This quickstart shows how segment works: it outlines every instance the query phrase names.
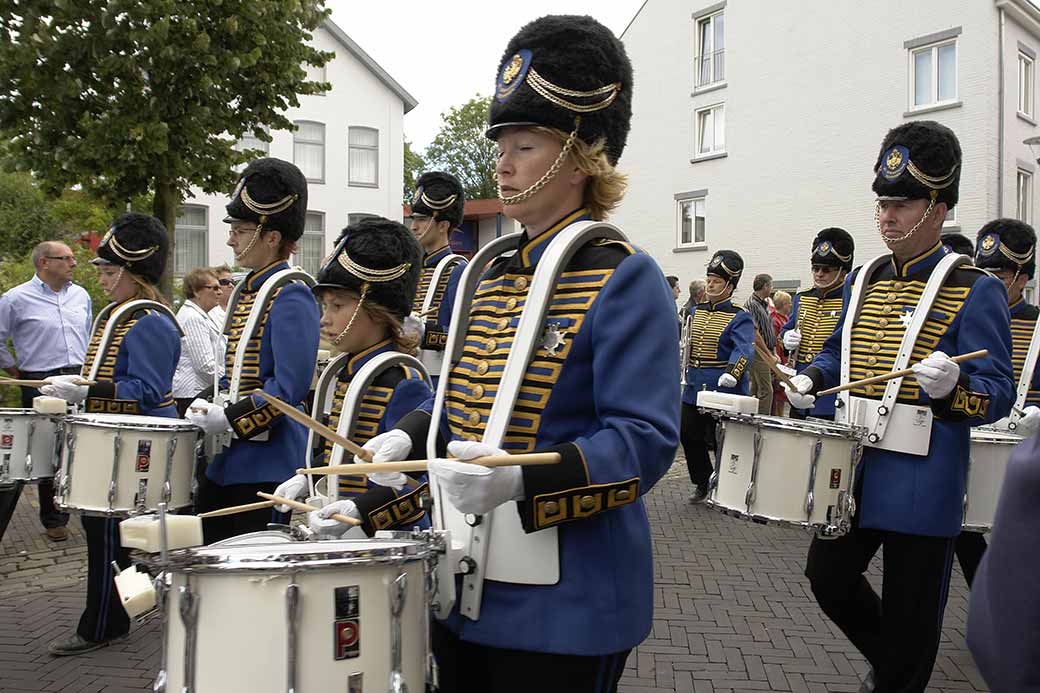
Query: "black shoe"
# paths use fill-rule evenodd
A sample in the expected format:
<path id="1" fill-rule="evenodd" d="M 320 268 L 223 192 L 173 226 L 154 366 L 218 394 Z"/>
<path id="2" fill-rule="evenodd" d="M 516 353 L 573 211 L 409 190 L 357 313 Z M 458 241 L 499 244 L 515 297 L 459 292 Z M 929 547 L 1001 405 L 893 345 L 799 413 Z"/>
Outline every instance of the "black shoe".
<path id="1" fill-rule="evenodd" d="M 689 497 L 689 503 L 692 505 L 696 505 L 702 503 L 706 499 L 707 491 L 698 485 L 694 485 L 694 492 Z"/>
<path id="2" fill-rule="evenodd" d="M 66 639 L 52 641 L 48 646 L 49 653 L 54 656 L 72 656 L 86 653 L 106 647 L 111 644 L 125 639 L 128 636 L 125 635 L 103 641 L 94 641 L 86 640 L 77 633 Z"/>
<path id="3" fill-rule="evenodd" d="M 875 689 L 875 680 L 873 667 L 871 668 L 864 678 L 859 689 L 859 693 L 873 693 Z"/>

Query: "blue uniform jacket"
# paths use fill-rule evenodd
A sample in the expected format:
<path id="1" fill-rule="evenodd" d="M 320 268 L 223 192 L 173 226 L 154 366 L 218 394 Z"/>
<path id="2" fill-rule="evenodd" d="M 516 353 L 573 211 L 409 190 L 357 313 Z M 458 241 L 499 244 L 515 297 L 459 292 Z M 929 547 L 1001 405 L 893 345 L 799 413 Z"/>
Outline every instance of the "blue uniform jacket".
<path id="1" fill-rule="evenodd" d="M 705 390 L 747 395 L 749 391 L 747 368 L 754 357 L 755 327 L 751 314 L 728 299 L 717 304 L 703 303 L 690 307 L 689 314 L 694 317 L 690 338 L 689 358 L 686 368 L 686 386 L 683 391 L 682 402 L 695 405 L 698 391 Z M 718 380 L 723 373 L 729 373 L 737 379 L 737 385 L 731 388 L 719 387 Z"/>
<path id="2" fill-rule="evenodd" d="M 173 376 L 180 356 L 180 334 L 172 319 L 164 313 L 146 308 L 137 311 L 121 324 L 116 331 L 97 373 L 96 384 L 89 387 L 85 407 L 87 413 L 113 413 L 177 418 L 176 407 L 171 393 Z M 100 321 L 89 343 L 82 374 L 88 375 L 97 353 L 101 337 L 108 319 Z"/>
<path id="3" fill-rule="evenodd" d="M 390 430 L 406 414 L 414 410 L 431 397 L 432 392 L 419 371 L 409 366 L 386 368 L 375 377 L 362 398 L 354 427 L 348 434 L 348 438 L 359 445 L 363 445 L 374 436 Z M 400 491 L 373 483 L 364 475 L 339 475 L 338 497 L 354 500 L 364 523 L 362 527 L 370 536 L 379 530 L 409 529 L 416 526 L 426 528 L 430 524 L 419 500 L 428 493 L 425 474 L 410 475 L 420 483 L 415 489 L 405 488 Z M 396 350 L 392 340 L 386 339 L 351 357 L 338 376 L 332 410 L 324 423 L 333 430 L 337 430 L 343 410 L 345 396 L 351 382 L 359 370 L 375 356 Z M 316 465 L 328 465 L 333 446 L 331 442 L 319 438 L 313 459 Z M 350 464 L 354 457 L 344 452 L 341 463 Z"/>
<path id="4" fill-rule="evenodd" d="M 782 327 L 780 335 L 781 339 L 785 333 L 797 327 L 802 336 L 795 361 L 796 374 L 803 372 L 822 349 L 826 340 L 833 332 L 842 312 L 844 295 L 843 285 L 841 284 L 822 292 L 812 289 L 800 292 L 795 295 L 787 322 Z M 808 416 L 823 417 L 833 417 L 835 413 L 836 394 L 817 398 L 813 408 L 806 412 Z"/>
<path id="5" fill-rule="evenodd" d="M 1016 391 L 1024 368 L 1025 361 L 1032 336 L 1040 311 L 1036 306 L 1026 303 L 1021 297 L 1014 305 L 1010 306 L 1012 345 L 1012 361 Z M 1040 368 L 1035 368 L 1024 405 L 1040 405 Z"/>
<path id="6" fill-rule="evenodd" d="M 480 620 L 462 619 L 457 607 L 446 623 L 461 639 L 493 647 L 579 655 L 600 655 L 630 648 L 642 641 L 652 628 L 653 568 L 649 525 L 642 499 L 671 465 L 678 442 L 679 400 L 678 331 L 672 294 L 657 264 L 648 255 L 626 243 L 594 240 L 576 252 L 558 281 L 540 344 L 529 366 L 503 445 L 509 452 L 559 451 L 561 464 L 523 468 L 525 500 L 513 504 L 527 533 L 554 526 L 559 529 L 560 579 L 556 585 L 538 586 L 485 582 Z M 443 439 L 480 439 L 495 395 L 535 266 L 553 237 L 573 222 L 588 218 L 586 210 L 577 210 L 534 239 L 522 237 L 516 254 L 495 263 L 482 279 L 470 309 L 471 319 L 461 359 L 452 368 L 440 430 Z M 413 450 L 424 451 L 432 400 L 399 424 L 413 437 Z"/>
<path id="7" fill-rule="evenodd" d="M 1040 592 L 1035 582 L 1040 565 L 1040 505 L 1036 502 L 1040 494 L 1040 438 L 1034 436 L 1021 442 L 1011 455 L 996 512 L 989 544 L 972 584 L 966 633 L 967 644 L 985 681 L 995 693 L 1037 693 L 1040 689 L 1040 629 Z"/>
<path id="8" fill-rule="evenodd" d="M 225 408 L 228 421 L 238 437 L 207 466 L 207 478 L 220 485 L 281 482 L 292 476 L 306 449 L 306 431 L 304 427 L 280 414 L 252 392 L 260 389 L 298 407 L 307 395 L 313 378 L 319 338 L 319 310 L 310 289 L 303 284 L 286 284 L 277 292 L 264 319 L 260 335 L 252 340 L 246 355 L 247 366 L 243 372 L 240 391 L 241 399 Z M 249 274 L 234 310 L 226 354 L 226 373 L 231 374 L 235 352 L 251 307 L 263 282 L 277 272 L 289 268 L 285 261 L 280 261 Z M 250 440 L 266 431 L 269 438 L 264 442 Z M 228 386 L 228 376 L 221 380 L 224 389 Z"/>
<path id="9" fill-rule="evenodd" d="M 464 258 L 451 264 L 442 275 L 437 287 L 433 287 L 434 297 L 431 306 L 432 312 L 424 317 L 425 327 L 424 341 L 420 348 L 440 351 L 444 351 L 459 282 L 467 263 Z M 430 287 L 436 267 L 444 257 L 453 253 L 448 245 L 424 257 L 422 273 L 413 304 L 413 311 L 419 314 Z"/>
<path id="10" fill-rule="evenodd" d="M 988 348 L 989 356 L 960 363 L 960 379 L 951 394 L 942 400 L 930 400 L 912 376 L 904 377 L 897 402 L 930 406 L 934 415 L 928 456 L 918 456 L 866 447 L 858 467 L 856 483 L 862 491 L 858 509 L 860 526 L 917 535 L 951 537 L 960 533 L 967 472 L 970 427 L 991 423 L 1008 414 L 1013 400 L 1010 326 L 1006 292 L 1001 282 L 981 269 L 959 267 L 945 282 L 914 347 L 910 365 L 938 350 L 951 356 Z M 895 259 L 881 266 L 870 280 L 863 308 L 853 328 L 850 377 L 855 380 L 891 370 L 905 327 L 905 314 L 914 309 L 932 269 L 947 252 L 938 242 L 932 249 L 900 265 Z M 840 372 L 841 333 L 847 314 L 851 283 L 858 270 L 845 280 L 844 310 L 834 332 L 805 374 L 813 378 L 815 390 L 836 385 Z M 884 393 L 884 384 L 852 389 L 853 395 L 878 400 Z"/>

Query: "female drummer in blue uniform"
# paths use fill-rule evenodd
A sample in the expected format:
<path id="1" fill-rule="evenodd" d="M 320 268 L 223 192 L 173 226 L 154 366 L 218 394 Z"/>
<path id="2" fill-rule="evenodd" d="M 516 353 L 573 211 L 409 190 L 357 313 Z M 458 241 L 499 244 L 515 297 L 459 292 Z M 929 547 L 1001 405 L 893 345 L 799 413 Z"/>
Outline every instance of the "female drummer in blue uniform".
<path id="1" fill-rule="evenodd" d="M 682 394 L 682 443 L 693 491 L 689 501 L 696 504 L 704 501 L 713 467 L 709 455 L 709 444 L 715 440 L 715 419 L 708 414 L 700 412 L 696 405 L 697 393 L 705 389 L 747 396 L 749 390 L 747 368 L 754 357 L 755 327 L 751 315 L 731 301 L 744 267 L 743 259 L 735 251 L 721 250 L 715 253 L 706 270 L 705 302 L 691 307 L 687 319 L 691 325 L 689 331 L 688 362 L 682 366 L 686 369 L 686 385 Z"/>
<path id="2" fill-rule="evenodd" d="M 373 217 L 350 226 L 319 273 L 314 291 L 322 306 L 321 335 L 340 352 L 351 356 L 338 375 L 334 404 L 327 425 L 335 431 L 342 416 L 355 413 L 343 411 L 345 393 L 352 380 L 366 364 L 382 354 L 397 352 L 415 355 L 418 335 L 407 334 L 402 324 L 409 313 L 422 267 L 422 250 L 411 233 L 400 223 Z M 310 516 L 310 525 L 324 536 L 341 534 L 350 527 L 328 518 L 336 512 L 363 520 L 362 528 L 369 536 L 378 530 L 403 529 L 418 525 L 425 514 L 420 501 L 428 489 L 421 476 L 411 481 L 403 474 L 339 475 L 338 498 Z M 419 369 L 398 363 L 377 373 L 359 402 L 357 422 L 347 437 L 360 445 L 393 427 L 403 415 L 415 410 L 433 394 Z M 307 494 L 307 477 L 298 474 L 278 487 L 274 495 L 299 499 Z M 333 444 L 319 439 L 313 458 L 317 465 L 328 464 Z"/>
<path id="3" fill-rule="evenodd" d="M 97 258 L 92 262 L 98 266 L 100 284 L 112 303 L 95 323 L 82 372 L 86 377 L 97 359 L 102 363 L 95 376 L 96 384 L 88 386 L 76 385 L 77 376 L 52 376 L 40 392 L 75 403 L 84 402 L 86 413 L 117 413 L 177 418 L 172 392 L 172 380 L 180 354 L 180 332 L 156 285 L 165 269 L 168 247 L 167 232 L 159 220 L 142 214 L 127 213 L 117 218 L 97 249 Z M 49 653 L 60 656 L 82 654 L 105 646 L 129 633 L 130 622 L 115 590 L 113 561 L 123 568 L 130 567 L 129 551 L 120 547 L 118 519 L 81 515 L 88 551 L 87 604 L 73 636 L 50 643 Z M 120 328 L 106 344 L 101 344 L 106 325 L 120 306 L 138 298 L 153 302 L 121 317 Z"/>
<path id="4" fill-rule="evenodd" d="M 536 583 L 518 581 L 516 562 L 482 583 L 482 599 L 462 612 L 466 581 L 482 577 L 480 565 L 459 583 L 460 599 L 445 620 L 434 621 L 434 649 L 444 690 L 487 693 L 520 690 L 587 692 L 614 691 L 630 650 L 647 636 L 652 625 L 653 573 L 649 525 L 641 499 L 672 464 L 677 443 L 679 405 L 678 332 L 673 296 L 659 267 L 647 254 L 620 239 L 594 238 L 568 246 L 574 255 L 561 254 L 556 280 L 538 274 L 584 220 L 601 220 L 620 203 L 625 181 L 615 166 L 625 146 L 631 113 L 632 71 L 621 41 L 590 17 L 547 16 L 526 25 L 509 43 L 501 61 L 489 116 L 489 136 L 497 141 L 499 194 L 507 214 L 524 225 L 513 254 L 500 256 L 481 277 L 469 309 L 461 354 L 453 356 L 440 421 L 431 421 L 432 402 L 374 440 L 382 457 L 425 456 L 428 430 L 436 425 L 438 448 L 461 460 L 508 452 L 557 452 L 563 460 L 555 465 L 485 468 L 455 460 L 434 460 L 428 468 L 442 498 L 439 512 L 470 513 L 471 536 L 480 536 L 478 516 L 497 515 L 488 555 L 513 555 L 519 544 L 549 545 L 559 568 L 557 580 L 535 575 Z M 493 406 L 506 383 L 502 372 L 511 352 L 531 345 L 534 352 L 512 382 L 517 402 L 504 417 L 500 444 L 483 442 L 500 436 L 487 429 Z M 517 328 L 526 305 L 547 296 L 545 323 L 520 346 Z"/>

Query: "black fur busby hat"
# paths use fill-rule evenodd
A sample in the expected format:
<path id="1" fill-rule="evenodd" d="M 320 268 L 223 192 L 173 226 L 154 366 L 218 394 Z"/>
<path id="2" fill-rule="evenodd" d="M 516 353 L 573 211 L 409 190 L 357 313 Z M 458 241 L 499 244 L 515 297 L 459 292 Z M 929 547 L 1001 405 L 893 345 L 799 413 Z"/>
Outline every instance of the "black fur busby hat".
<path id="1" fill-rule="evenodd" d="M 1035 257 L 1036 235 L 1032 226 L 1018 220 L 1004 218 L 991 221 L 984 225 L 977 234 L 975 263 L 977 267 L 994 270 L 1001 269 L 1009 269 L 1021 272 L 1030 277 L 1034 277 L 1036 265 Z"/>
<path id="2" fill-rule="evenodd" d="M 138 213 L 124 213 L 115 220 L 98 246 L 93 264 L 112 264 L 124 267 L 130 272 L 153 284 L 158 283 L 166 265 L 169 244 L 168 235 L 164 226 L 160 220 L 152 216 Z"/>
<path id="3" fill-rule="evenodd" d="M 511 39 L 499 64 L 494 95 L 490 107 L 488 137 L 494 139 L 503 127 L 541 125 L 569 133 L 578 125 L 577 137 L 589 145 L 604 137 L 609 161 L 615 165 L 625 147 L 630 125 L 633 76 L 632 68 L 623 45 L 610 30 L 589 16 L 563 15 L 547 15 L 528 23 Z"/>
<path id="4" fill-rule="evenodd" d="M 328 288 L 346 289 L 365 296 L 365 300 L 380 304 L 403 320 L 410 312 L 422 269 L 422 249 L 410 231 L 402 224 L 380 217 L 369 217 L 347 227 L 335 249 L 318 272 L 315 293 Z"/>
<path id="5" fill-rule="evenodd" d="M 306 179 L 300 170 L 292 163 L 275 158 L 268 157 L 255 160 L 249 164 L 243 172 L 232 195 L 231 201 L 226 205 L 227 217 L 223 220 L 228 223 L 237 220 L 252 221 L 264 228 L 277 230 L 290 240 L 298 240 L 303 233 L 308 200 Z"/>
<path id="6" fill-rule="evenodd" d="M 971 240 L 959 232 L 948 232 L 942 234 L 940 237 L 941 244 L 947 247 L 952 252 L 966 255 L 969 257 L 974 257 L 974 247 Z"/>
<path id="7" fill-rule="evenodd" d="M 823 229 L 818 233 L 812 243 L 811 264 L 841 268 L 851 272 L 854 256 L 854 241 L 851 235 L 841 228 L 832 227 Z"/>
<path id="8" fill-rule="evenodd" d="M 465 198 L 462 186 L 456 177 L 448 173 L 435 171 L 425 173 L 418 179 L 410 207 L 413 215 L 432 217 L 438 221 L 448 221 L 452 229 L 458 227 L 463 221 Z"/>
<path id="9" fill-rule="evenodd" d="M 740 255 L 734 251 L 728 250 L 719 250 L 713 256 L 707 267 L 706 274 L 714 275 L 727 280 L 735 289 L 745 266 Z"/>
<path id="10" fill-rule="evenodd" d="M 933 121 L 913 121 L 899 126 L 889 131 L 884 139 L 874 168 L 875 176 L 872 188 L 880 199 L 926 199 L 945 203 L 951 209 L 957 204 L 962 154 L 958 139 L 951 129 Z"/>

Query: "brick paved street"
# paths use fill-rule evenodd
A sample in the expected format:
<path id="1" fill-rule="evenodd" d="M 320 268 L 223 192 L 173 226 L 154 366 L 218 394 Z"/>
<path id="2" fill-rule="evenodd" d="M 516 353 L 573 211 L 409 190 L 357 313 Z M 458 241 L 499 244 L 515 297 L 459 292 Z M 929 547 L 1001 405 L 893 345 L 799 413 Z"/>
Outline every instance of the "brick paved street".
<path id="1" fill-rule="evenodd" d="M 654 531 L 656 559 L 656 618 L 653 633 L 630 658 L 620 691 L 627 693 L 716 693 L 746 691 L 856 691 L 865 662 L 816 608 L 801 570 L 810 537 L 800 531 L 745 523 L 684 502 L 689 488 L 681 460 L 646 499 Z M 57 659 L 46 654 L 47 642 L 72 631 L 79 616 L 85 591 L 85 549 L 77 518 L 71 520 L 72 537 L 65 543 L 52 544 L 45 539 L 36 516 L 36 489 L 27 489 L 0 548 L 0 691 L 120 692 L 149 690 L 158 665 L 158 619 L 135 625 L 129 640 L 86 656 Z M 964 645 L 967 591 L 959 568 L 955 568 L 941 648 L 930 691 L 985 691 L 985 687 Z"/>

